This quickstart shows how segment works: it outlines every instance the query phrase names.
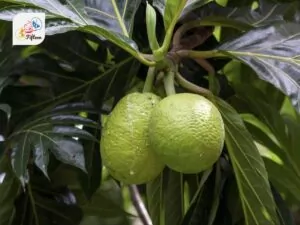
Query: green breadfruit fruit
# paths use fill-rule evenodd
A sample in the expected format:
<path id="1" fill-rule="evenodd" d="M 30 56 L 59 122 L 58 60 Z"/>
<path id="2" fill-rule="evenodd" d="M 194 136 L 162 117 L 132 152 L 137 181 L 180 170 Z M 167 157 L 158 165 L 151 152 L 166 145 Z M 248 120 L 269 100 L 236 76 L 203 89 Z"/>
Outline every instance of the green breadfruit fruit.
<path id="1" fill-rule="evenodd" d="M 176 171 L 184 173 L 197 173 L 205 170 L 212 166 L 217 161 L 220 156 L 224 143 L 225 132 L 224 125 L 221 115 L 217 108 L 207 99 L 199 95 L 187 93 L 170 95 L 159 102 L 152 111 L 149 126 L 149 136 L 151 149 L 156 152 L 167 166 Z"/>
<path id="2" fill-rule="evenodd" d="M 119 101 L 106 121 L 102 134 L 100 143 L 102 160 L 109 172 L 114 178 L 127 184 L 139 184 L 148 182 L 155 178 L 160 174 L 164 167 L 164 164 L 159 159 L 155 152 L 151 151 L 149 147 L 148 128 L 150 116 L 151 112 L 156 104 L 160 101 L 161 98 L 151 93 L 130 93 L 124 97 Z"/>

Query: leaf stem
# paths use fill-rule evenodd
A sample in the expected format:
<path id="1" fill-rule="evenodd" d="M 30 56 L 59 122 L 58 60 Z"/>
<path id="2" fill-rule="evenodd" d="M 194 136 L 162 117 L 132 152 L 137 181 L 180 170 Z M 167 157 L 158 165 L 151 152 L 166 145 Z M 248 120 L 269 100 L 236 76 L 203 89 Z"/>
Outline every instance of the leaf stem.
<path id="1" fill-rule="evenodd" d="M 136 55 L 136 52 L 130 50 L 130 51 L 127 52 L 133 55 L 133 56 L 139 60 L 139 61 L 145 65 L 150 66 L 155 66 L 156 64 L 156 62 L 152 61 L 149 60 L 144 57 L 143 54 L 137 53 Z"/>
<path id="2" fill-rule="evenodd" d="M 166 75 L 165 73 L 164 80 L 164 85 L 167 96 L 176 94 L 175 86 L 174 85 L 174 80 L 175 72 L 173 71 L 169 71 Z"/>
<path id="3" fill-rule="evenodd" d="M 120 26 L 122 30 L 124 35 L 127 37 L 129 37 L 129 35 L 126 26 L 125 28 L 125 24 L 122 22 L 122 18 L 121 16 L 115 0 L 110 1 L 112 2 L 113 6 L 115 12 Z"/>
<path id="4" fill-rule="evenodd" d="M 203 51 L 187 50 L 180 50 L 175 52 L 178 56 L 182 57 L 193 58 L 205 58 L 222 57 L 228 57 L 227 55 L 223 53 L 218 51 L 218 50 Z"/>
<path id="5" fill-rule="evenodd" d="M 158 58 L 166 55 L 169 49 L 171 42 L 173 34 L 174 29 L 177 22 L 178 22 L 178 18 L 180 15 L 187 1 L 188 0 L 182 0 L 179 8 L 181 9 L 177 11 L 177 12 L 172 19 L 172 20 L 168 28 L 167 29 L 165 37 L 162 45 L 158 50 L 154 52 L 154 55 L 157 55 Z"/>
<path id="6" fill-rule="evenodd" d="M 144 204 L 141 197 L 137 187 L 136 185 L 129 185 L 129 190 L 131 197 L 131 199 L 135 208 L 136 209 L 138 214 L 144 225 L 153 225 L 152 221 Z"/>
<path id="7" fill-rule="evenodd" d="M 155 74 L 156 70 L 155 67 L 150 67 L 148 70 L 147 76 L 145 82 L 143 90 L 143 93 L 147 92 L 151 92 L 152 90 L 153 83 L 155 78 Z"/>
<path id="8" fill-rule="evenodd" d="M 185 23 L 180 27 L 178 29 L 174 35 L 173 39 L 177 42 L 181 39 L 181 38 L 187 31 L 197 27 L 204 26 L 220 26 L 234 28 L 241 31 L 245 31 L 251 29 L 252 27 L 253 26 L 240 22 L 236 22 L 231 20 L 224 17 L 217 17 L 213 16 L 215 17 L 208 17 L 204 19 L 199 20 L 195 20 Z"/>
<path id="9" fill-rule="evenodd" d="M 192 92 L 197 93 L 203 96 L 210 98 L 212 97 L 212 93 L 209 90 L 202 87 L 196 85 L 185 79 L 181 74 L 177 72 L 175 76 L 176 76 L 177 82 L 183 87 L 191 91 Z"/>

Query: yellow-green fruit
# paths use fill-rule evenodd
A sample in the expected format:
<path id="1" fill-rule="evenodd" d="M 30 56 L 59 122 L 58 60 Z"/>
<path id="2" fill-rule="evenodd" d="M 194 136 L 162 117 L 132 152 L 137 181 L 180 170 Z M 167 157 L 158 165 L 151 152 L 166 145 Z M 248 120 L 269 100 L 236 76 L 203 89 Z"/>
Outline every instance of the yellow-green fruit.
<path id="1" fill-rule="evenodd" d="M 156 152 L 167 166 L 176 171 L 184 173 L 197 173 L 209 168 L 217 161 L 220 156 L 224 143 L 225 134 L 223 121 L 219 111 L 209 100 L 199 95 L 187 93 L 182 93 L 169 96 L 160 101 L 158 105 L 154 109 L 151 114 L 149 129 L 150 146 L 152 150 Z"/>
<path id="2" fill-rule="evenodd" d="M 105 126 L 103 130 L 100 144 L 101 146 L 101 154 L 103 163 L 114 178 L 127 184 L 138 184 L 145 183 L 157 177 L 164 168 L 164 164 L 159 159 L 155 152 L 151 151 L 149 147 L 148 128 L 150 116 L 151 112 L 156 104 L 160 101 L 160 97 L 150 93 L 131 93 L 122 98 L 115 107 L 110 115 L 107 119 Z"/>

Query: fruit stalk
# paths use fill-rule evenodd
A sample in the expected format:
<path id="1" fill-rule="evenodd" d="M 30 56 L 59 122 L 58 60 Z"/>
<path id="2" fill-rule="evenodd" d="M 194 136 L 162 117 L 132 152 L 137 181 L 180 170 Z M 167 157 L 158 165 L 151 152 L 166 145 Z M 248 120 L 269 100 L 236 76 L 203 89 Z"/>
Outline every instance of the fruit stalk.
<path id="1" fill-rule="evenodd" d="M 147 75 L 144 86 L 143 91 L 143 93 L 150 92 L 152 91 L 152 88 L 155 77 L 155 67 L 150 67 L 148 70 Z"/>
<path id="2" fill-rule="evenodd" d="M 167 96 L 176 94 L 175 85 L 174 87 L 174 82 L 175 72 L 171 71 L 170 71 L 165 75 L 164 80 L 164 85 Z"/>

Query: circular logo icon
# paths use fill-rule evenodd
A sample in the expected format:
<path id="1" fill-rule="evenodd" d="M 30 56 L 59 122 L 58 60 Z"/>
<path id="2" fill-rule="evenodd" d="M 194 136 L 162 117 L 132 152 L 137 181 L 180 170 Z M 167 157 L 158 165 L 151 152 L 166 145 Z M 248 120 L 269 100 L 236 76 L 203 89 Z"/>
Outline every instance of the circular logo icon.
<path id="1" fill-rule="evenodd" d="M 34 28 L 35 32 L 36 30 L 40 30 L 42 27 L 42 22 L 39 18 L 35 17 L 31 20 L 32 26 Z"/>

